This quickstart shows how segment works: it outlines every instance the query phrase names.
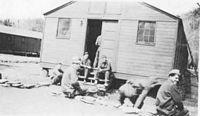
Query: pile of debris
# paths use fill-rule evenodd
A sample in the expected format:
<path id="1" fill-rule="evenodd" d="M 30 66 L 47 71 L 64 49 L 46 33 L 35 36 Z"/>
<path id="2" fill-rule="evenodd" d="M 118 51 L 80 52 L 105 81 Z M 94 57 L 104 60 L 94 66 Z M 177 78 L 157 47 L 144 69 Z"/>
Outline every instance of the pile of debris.
<path id="1" fill-rule="evenodd" d="M 17 61 L 5 60 L 0 60 L 1 63 L 36 63 L 36 64 L 40 62 L 37 61 L 23 61 L 15 60 Z"/>
<path id="2" fill-rule="evenodd" d="M 17 88 L 26 89 L 36 88 L 44 86 L 50 86 L 50 83 L 42 83 L 30 84 L 26 84 L 19 81 L 10 81 L 7 79 L 0 79 L 0 86 L 7 87 L 13 87 Z"/>
<path id="3" fill-rule="evenodd" d="M 6 54 L 0 54 L 0 63 L 39 63 L 40 59 L 37 57 L 33 57 L 21 56 Z"/>
<path id="4" fill-rule="evenodd" d="M 133 105 L 130 100 L 126 98 L 123 105 L 119 105 L 119 103 L 116 98 L 115 100 L 111 97 L 114 96 L 106 93 L 104 96 L 102 96 L 98 94 L 97 95 L 97 91 L 94 91 L 94 88 L 91 92 L 89 89 L 88 94 L 87 94 L 83 96 L 79 95 L 76 96 L 72 99 L 67 96 L 60 91 L 59 92 L 60 88 L 55 91 L 52 91 L 52 96 L 59 96 L 71 99 L 72 100 L 76 100 L 78 102 L 82 102 L 91 105 L 98 105 L 106 107 L 115 108 L 119 109 L 120 110 L 126 114 L 132 114 L 134 116 L 154 116 L 152 115 L 156 114 L 155 107 L 151 107 L 153 106 L 153 104 L 150 108 L 149 105 L 143 105 L 145 106 L 137 112 L 133 111 Z M 152 101 L 154 101 L 154 99 L 149 97 L 147 97 L 146 100 L 145 99 L 145 104 L 152 104 Z M 112 93 L 115 94 L 119 94 L 117 93 Z M 148 103 L 146 103 L 146 102 L 150 102 Z"/>

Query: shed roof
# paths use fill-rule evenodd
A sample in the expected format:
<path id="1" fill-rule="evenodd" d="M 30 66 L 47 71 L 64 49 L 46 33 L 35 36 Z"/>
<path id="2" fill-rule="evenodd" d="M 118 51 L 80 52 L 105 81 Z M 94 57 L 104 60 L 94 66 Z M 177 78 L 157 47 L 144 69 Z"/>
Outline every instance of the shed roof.
<path id="1" fill-rule="evenodd" d="M 56 11 L 61 9 L 72 4 L 76 2 L 77 1 L 72 1 L 68 2 L 60 6 L 49 11 L 43 14 L 44 15 L 48 15 L 54 12 L 56 12 Z"/>
<path id="2" fill-rule="evenodd" d="M 140 4 L 150 8 L 154 10 L 164 14 L 174 19 L 176 19 L 180 20 L 180 18 L 176 16 L 174 16 L 174 15 L 167 12 L 154 6 L 149 4 L 145 2 L 139 2 Z M 71 1 L 69 2 L 68 2 L 60 6 L 45 13 L 42 15 L 48 15 L 57 11 L 63 8 L 72 4 L 76 2 L 77 1 Z"/>
<path id="3" fill-rule="evenodd" d="M 152 9 L 162 13 L 174 19 L 176 19 L 180 20 L 180 18 L 176 16 L 165 11 L 156 7 L 145 2 L 140 2 L 140 4 L 144 5 Z"/>
<path id="4" fill-rule="evenodd" d="M 30 37 L 40 39 L 42 39 L 42 33 L 41 32 L 37 32 L 25 30 L 20 29 L 12 27 L 11 27 L 0 25 L 0 33 L 4 33 L 14 35 L 22 36 L 26 37 Z"/>

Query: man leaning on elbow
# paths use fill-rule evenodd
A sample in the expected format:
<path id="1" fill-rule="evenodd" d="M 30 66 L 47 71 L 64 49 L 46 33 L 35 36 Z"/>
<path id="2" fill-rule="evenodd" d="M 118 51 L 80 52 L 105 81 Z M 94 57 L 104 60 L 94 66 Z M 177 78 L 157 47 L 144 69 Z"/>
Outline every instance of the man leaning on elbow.
<path id="1" fill-rule="evenodd" d="M 181 97 L 181 95 L 178 90 L 177 87 L 177 82 L 179 81 L 180 71 L 178 69 L 174 69 L 170 71 L 168 76 L 168 80 L 163 83 L 159 90 L 157 94 L 156 101 L 156 105 L 157 111 L 160 116 L 189 116 L 188 110 L 184 108 Z"/>

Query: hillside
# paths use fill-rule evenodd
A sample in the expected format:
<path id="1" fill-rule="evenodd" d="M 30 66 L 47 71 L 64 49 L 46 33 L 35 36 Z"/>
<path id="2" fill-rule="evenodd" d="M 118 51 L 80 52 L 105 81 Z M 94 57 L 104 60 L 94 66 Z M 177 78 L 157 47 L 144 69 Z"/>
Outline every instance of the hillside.
<path id="1" fill-rule="evenodd" d="M 191 50 L 194 61 L 194 63 L 197 67 L 198 63 L 199 49 L 199 38 L 200 32 L 199 28 L 200 22 L 200 8 L 197 8 L 189 12 L 182 15 L 181 17 L 183 21 L 185 33 Z M 191 62 L 191 56 L 189 59 L 189 62 Z"/>
<path id="2" fill-rule="evenodd" d="M 43 32 L 44 23 L 44 19 L 36 18 L 34 19 L 0 19 L 0 25 L 2 25 L 14 27 L 21 29 L 28 30 L 32 31 Z"/>

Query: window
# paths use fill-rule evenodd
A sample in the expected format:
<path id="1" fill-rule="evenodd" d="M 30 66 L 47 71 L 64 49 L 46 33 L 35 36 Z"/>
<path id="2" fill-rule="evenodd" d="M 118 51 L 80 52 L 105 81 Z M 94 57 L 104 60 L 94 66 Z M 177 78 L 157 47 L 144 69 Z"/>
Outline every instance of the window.
<path id="1" fill-rule="evenodd" d="M 139 21 L 138 28 L 137 38 L 137 42 L 138 44 L 151 45 L 155 45 L 155 24 L 157 23 L 150 21 Z"/>
<path id="2" fill-rule="evenodd" d="M 68 39 L 70 38 L 71 31 L 70 33 L 71 20 L 66 18 L 64 19 L 65 18 L 61 19 L 58 19 L 58 25 L 57 34 L 57 38 L 61 38 Z"/>

